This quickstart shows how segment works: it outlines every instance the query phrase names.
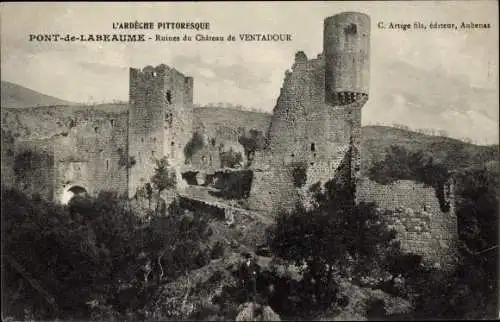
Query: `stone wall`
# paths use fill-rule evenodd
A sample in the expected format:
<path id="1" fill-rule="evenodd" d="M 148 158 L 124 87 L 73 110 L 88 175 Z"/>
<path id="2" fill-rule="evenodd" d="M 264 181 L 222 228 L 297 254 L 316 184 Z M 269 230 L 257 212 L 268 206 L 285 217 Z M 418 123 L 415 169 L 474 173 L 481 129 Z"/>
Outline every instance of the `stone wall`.
<path id="1" fill-rule="evenodd" d="M 255 210 L 263 211 L 270 214 L 274 214 L 280 211 L 290 211 L 294 209 L 300 197 L 298 189 L 294 185 L 292 169 L 289 167 L 284 166 L 282 167 L 271 168 L 267 170 L 257 170 L 253 172 L 252 186 L 250 191 L 250 195 L 248 199 L 250 209 Z"/>
<path id="2" fill-rule="evenodd" d="M 44 198 L 51 199 L 54 191 L 53 171 L 54 163 L 54 143 L 50 140 L 17 140 L 14 144 L 14 161 L 12 165 L 13 170 L 17 169 L 14 173 L 14 186 L 18 189 L 28 194 L 38 194 Z M 3 172 L 2 179 L 3 181 Z"/>
<path id="3" fill-rule="evenodd" d="M 127 191 L 127 130 L 128 124 L 127 105 L 111 104 L 92 106 L 65 106 L 28 108 L 20 110 L 8 109 L 2 113 L 2 124 L 8 133 L 12 133 L 16 155 L 28 150 L 46 155 L 46 160 L 37 165 L 32 163 L 33 180 L 41 180 L 42 184 L 35 184 L 36 189 L 32 192 L 37 192 L 50 199 L 59 200 L 66 189 L 78 184 L 92 194 L 105 190 L 115 191 L 121 194 Z M 77 174 L 77 167 L 86 172 L 84 180 L 81 175 Z M 9 176 L 2 175 L 2 181 L 7 180 Z M 30 182 L 25 183 L 31 187 Z"/>
<path id="4" fill-rule="evenodd" d="M 413 181 L 405 180 L 397 181 L 391 184 L 383 185 L 367 179 L 363 179 L 358 182 L 356 190 L 358 202 L 375 202 L 379 208 L 392 211 L 391 217 L 385 218 L 389 226 L 395 229 L 403 250 L 408 252 L 412 252 L 423 256 L 426 261 L 439 263 L 442 267 L 448 265 L 452 260 L 458 238 L 457 216 L 454 212 L 453 184 L 450 180 L 447 186 L 450 210 L 446 212 L 442 210 L 434 188 Z"/>
<path id="5" fill-rule="evenodd" d="M 96 114 L 90 119 L 78 121 L 65 136 L 60 136 L 55 139 L 55 185 L 54 198 L 60 200 L 64 192 L 73 186 L 77 185 L 87 190 L 90 195 L 96 195 L 101 191 L 112 191 L 125 196 L 127 192 L 128 168 L 128 158 L 127 131 L 128 117 L 126 113 L 118 114 Z"/>
<path id="6" fill-rule="evenodd" d="M 189 166 L 193 169 L 200 170 L 207 172 L 213 172 L 221 167 L 220 152 L 219 147 L 213 146 L 209 142 L 199 150 L 194 153 L 191 158 L 189 162 Z"/>

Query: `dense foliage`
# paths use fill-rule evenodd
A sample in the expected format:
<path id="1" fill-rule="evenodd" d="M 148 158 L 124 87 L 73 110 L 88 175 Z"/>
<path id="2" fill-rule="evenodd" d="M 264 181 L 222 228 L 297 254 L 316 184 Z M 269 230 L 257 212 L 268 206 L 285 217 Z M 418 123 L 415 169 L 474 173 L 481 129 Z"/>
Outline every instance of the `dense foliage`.
<path id="1" fill-rule="evenodd" d="M 204 143 L 203 141 L 203 137 L 198 132 L 194 132 L 193 135 L 189 141 L 186 145 L 184 149 L 184 153 L 186 161 L 187 162 L 189 161 L 196 152 L 203 148 Z"/>
<path id="2" fill-rule="evenodd" d="M 243 161 L 243 157 L 241 153 L 241 152 L 234 151 L 233 148 L 228 149 L 230 150 L 220 152 L 220 167 L 222 168 L 226 167 L 233 168 L 239 167 L 242 165 Z"/>
<path id="3" fill-rule="evenodd" d="M 426 280 L 426 286 L 422 288 L 422 295 L 416 309 L 417 318 L 462 318 L 473 319 L 496 318 L 498 313 L 497 307 L 498 300 L 498 203 L 499 172 L 497 167 L 489 168 L 485 166 L 465 169 L 456 174 L 457 190 L 457 212 L 459 227 L 461 264 L 448 276 L 437 273 L 431 275 L 431 280 Z"/>
<path id="4" fill-rule="evenodd" d="M 283 213 L 278 216 L 275 229 L 271 230 L 269 236 L 269 243 L 275 255 L 291 262 L 304 269 L 304 278 L 301 287 L 306 291 L 302 292 L 305 297 L 312 298 L 309 309 L 319 306 L 330 305 L 335 297 L 336 284 L 340 277 L 358 278 L 375 274 L 380 277 L 386 269 L 381 263 L 388 262 L 389 258 L 399 255 L 399 245 L 395 240 L 395 233 L 387 228 L 381 219 L 383 214 L 377 210 L 374 204 L 355 204 L 351 187 L 332 180 L 326 184 L 326 192 L 316 192 L 317 205 L 312 210 L 307 210 L 299 206 L 292 213 Z"/>
<path id="5" fill-rule="evenodd" d="M 255 152 L 264 149 L 266 142 L 266 138 L 262 132 L 254 129 L 251 129 L 248 134 L 244 134 L 239 137 L 238 141 L 244 148 L 245 153 L 249 164 L 252 162 Z"/>
<path id="6" fill-rule="evenodd" d="M 79 319 L 100 318 L 108 319 L 114 316 L 120 316 L 128 311 L 143 317 L 148 315 L 140 309 L 153 300 L 163 282 L 175 279 L 191 269 L 205 265 L 211 255 L 202 246 L 210 235 L 207 223 L 197 217 L 183 216 L 174 205 L 165 217 L 153 217 L 150 222 L 142 222 L 137 214 L 130 211 L 128 205 L 111 193 L 102 193 L 95 199 L 74 198 L 66 208 L 36 197 L 29 197 L 12 189 L 2 189 L 2 225 L 4 269 L 4 316 L 13 316 L 19 319 L 25 318 L 23 310 L 31 311 L 34 318 L 75 318 Z"/>

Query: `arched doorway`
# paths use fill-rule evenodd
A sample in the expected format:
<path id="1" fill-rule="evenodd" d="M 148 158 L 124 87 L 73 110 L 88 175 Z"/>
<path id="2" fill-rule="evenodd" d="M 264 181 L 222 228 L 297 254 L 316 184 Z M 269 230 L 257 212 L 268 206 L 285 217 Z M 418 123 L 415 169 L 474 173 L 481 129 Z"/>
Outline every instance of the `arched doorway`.
<path id="1" fill-rule="evenodd" d="M 87 191 L 84 187 L 76 185 L 73 185 L 64 190 L 64 192 L 62 196 L 61 201 L 63 204 L 68 204 L 70 200 L 76 196 L 81 196 L 83 197 L 88 195 Z"/>

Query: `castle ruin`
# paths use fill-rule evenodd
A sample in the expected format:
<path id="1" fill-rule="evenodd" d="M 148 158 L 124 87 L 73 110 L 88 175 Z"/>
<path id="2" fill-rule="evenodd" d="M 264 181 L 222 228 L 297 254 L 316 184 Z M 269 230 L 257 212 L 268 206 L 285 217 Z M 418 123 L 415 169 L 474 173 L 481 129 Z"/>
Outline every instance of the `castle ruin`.
<path id="1" fill-rule="evenodd" d="M 273 115 L 268 134 L 268 148 L 256 157 L 252 190 L 252 206 L 264 209 L 292 209 L 312 184 L 327 181 L 335 177 L 355 182 L 360 169 L 361 117 L 361 109 L 368 99 L 369 86 L 370 19 L 366 14 L 346 12 L 325 19 L 323 51 L 317 58 L 309 60 L 303 52 L 296 53 L 292 71 L 287 71 Z M 294 182 L 294 173 L 299 167 L 305 170 L 306 183 L 299 186 Z"/>
<path id="2" fill-rule="evenodd" d="M 381 185 L 360 177 L 361 109 L 369 98 L 370 64 L 370 17 L 362 13 L 346 12 L 325 18 L 323 52 L 310 60 L 302 51 L 297 52 L 291 71 L 287 71 L 273 114 L 267 135 L 267 147 L 256 153 L 250 169 L 253 173 L 248 201 L 250 209 L 267 214 L 293 209 L 299 201 L 305 205 L 311 200 L 310 187 L 335 179 L 357 186 L 357 201 L 376 201 L 381 207 L 395 211 L 394 217 L 386 220 L 397 229 L 404 249 L 431 256 L 435 261 L 441 261 L 451 253 L 457 238 L 457 226 L 452 181 L 447 186 L 446 200 L 438 200 L 433 189 L 411 181 L 403 181 L 390 185 Z M 39 107 L 27 109 L 2 109 L 2 184 L 15 186 L 29 193 L 38 193 L 49 199 L 67 202 L 73 195 L 85 192 L 94 196 L 101 191 L 114 191 L 131 199 L 149 182 L 154 172 L 156 160 L 166 156 L 176 173 L 178 184 L 188 184 L 182 180 L 185 157 L 184 149 L 193 135 L 193 79 L 165 65 L 130 70 L 129 104 L 110 104 L 98 106 L 73 106 Z M 213 171 L 216 166 L 210 157 L 210 165 L 201 170 Z"/>

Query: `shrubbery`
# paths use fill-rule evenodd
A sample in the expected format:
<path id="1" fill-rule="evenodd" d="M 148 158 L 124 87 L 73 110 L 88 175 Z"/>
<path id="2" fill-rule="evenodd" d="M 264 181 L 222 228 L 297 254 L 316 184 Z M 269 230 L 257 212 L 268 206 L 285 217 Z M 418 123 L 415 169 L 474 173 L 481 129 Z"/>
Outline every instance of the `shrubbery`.
<path id="1" fill-rule="evenodd" d="M 184 153 L 186 161 L 186 163 L 189 162 L 194 154 L 201 149 L 202 149 L 204 144 L 202 135 L 198 132 L 194 132 L 192 137 L 189 142 L 188 142 L 184 148 Z"/>
<path id="2" fill-rule="evenodd" d="M 66 208 L 36 197 L 31 198 L 15 190 L 2 189 L 2 217 L 3 253 L 5 266 L 3 280 L 5 284 L 4 316 L 12 316 L 23 319 L 23 308 L 31 306 L 35 319 L 69 318 L 84 319 L 97 318 L 106 319 L 124 314 L 127 309 L 136 314 L 155 297 L 161 283 L 176 278 L 189 270 L 206 264 L 208 254 L 204 253 L 201 246 L 210 235 L 207 223 L 197 217 L 181 216 L 171 209 L 168 217 L 153 217 L 149 223 L 140 222 L 141 217 L 129 210 L 127 203 L 111 193 L 102 193 L 95 199 L 74 198 Z M 50 304 L 52 296 L 55 303 Z"/>
<path id="3" fill-rule="evenodd" d="M 316 198 L 317 207 L 311 210 L 306 210 L 299 206 L 293 213 L 284 213 L 278 216 L 275 229 L 270 231 L 269 238 L 269 243 L 274 254 L 293 263 L 297 266 L 303 268 L 304 276 L 302 282 L 292 282 L 300 286 L 304 303 L 310 303 L 301 311 L 313 310 L 322 307 L 330 306 L 337 296 L 336 291 L 338 278 L 369 276 L 375 272 L 375 279 L 392 267 L 384 267 L 383 263 L 388 263 L 390 256 L 399 256 L 399 245 L 395 240 L 395 233 L 387 228 L 382 219 L 383 214 L 377 211 L 374 204 L 355 204 L 353 194 L 353 187 L 331 180 L 326 186 L 326 193 L 317 193 Z"/>

